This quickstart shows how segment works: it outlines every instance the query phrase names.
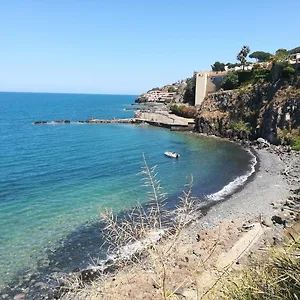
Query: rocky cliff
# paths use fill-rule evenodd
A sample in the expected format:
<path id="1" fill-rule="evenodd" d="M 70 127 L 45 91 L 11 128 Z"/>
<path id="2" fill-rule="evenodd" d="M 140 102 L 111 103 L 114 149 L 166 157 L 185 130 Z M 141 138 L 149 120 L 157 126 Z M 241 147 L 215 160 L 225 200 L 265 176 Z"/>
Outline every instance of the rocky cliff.
<path id="1" fill-rule="evenodd" d="M 196 120 L 196 131 L 207 134 L 211 134 L 224 137 L 236 139 L 256 139 L 261 137 L 274 144 L 289 143 L 293 144 L 300 136 L 300 79 L 291 86 L 284 84 L 279 80 L 275 83 L 250 85 L 237 90 L 220 92 L 209 95 L 203 102 Z"/>

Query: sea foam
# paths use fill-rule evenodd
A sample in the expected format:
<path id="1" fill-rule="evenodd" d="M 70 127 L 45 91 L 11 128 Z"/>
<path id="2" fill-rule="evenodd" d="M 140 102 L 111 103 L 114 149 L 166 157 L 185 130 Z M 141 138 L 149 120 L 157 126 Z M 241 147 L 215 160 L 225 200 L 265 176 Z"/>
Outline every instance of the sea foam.
<path id="1" fill-rule="evenodd" d="M 214 201 L 220 201 L 224 199 L 228 196 L 232 194 L 240 187 L 245 184 L 245 183 L 250 176 L 255 172 L 255 168 L 257 164 L 257 159 L 255 155 L 249 150 L 247 151 L 252 157 L 250 163 L 250 170 L 246 172 L 247 173 L 236 178 L 217 192 L 206 196 L 206 199 Z"/>

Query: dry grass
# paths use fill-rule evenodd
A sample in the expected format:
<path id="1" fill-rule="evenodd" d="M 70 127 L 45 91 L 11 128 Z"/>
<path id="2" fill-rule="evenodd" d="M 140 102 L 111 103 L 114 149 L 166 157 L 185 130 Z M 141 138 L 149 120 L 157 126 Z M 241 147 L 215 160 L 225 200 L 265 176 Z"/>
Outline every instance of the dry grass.
<path id="1" fill-rule="evenodd" d="M 249 263 L 249 264 L 243 271 L 226 276 L 223 280 L 218 298 L 221 299 L 250 299 L 293 299 L 297 300 L 300 299 L 300 245 L 299 224 L 295 224 L 293 232 L 289 232 L 287 240 L 281 245 L 274 246 L 262 257 L 257 257 Z"/>
<path id="2" fill-rule="evenodd" d="M 137 204 L 130 212 L 121 216 L 115 215 L 110 209 L 100 209 L 100 217 L 101 223 L 105 224 L 102 231 L 102 235 L 105 241 L 103 246 L 108 249 L 108 254 L 115 267 L 119 269 L 118 274 L 122 274 L 123 278 L 126 278 L 126 287 L 122 286 L 123 291 L 117 292 L 115 287 L 111 289 L 111 283 L 123 282 L 123 279 L 117 280 L 107 280 L 110 276 L 100 276 L 91 282 L 85 283 L 77 276 L 72 276 L 68 278 L 68 282 L 65 287 L 68 292 L 63 299 L 119 299 L 125 299 L 124 292 L 130 300 L 130 292 L 134 277 L 139 273 L 144 273 L 143 286 L 149 286 L 149 299 L 153 299 L 153 288 L 155 289 L 155 299 L 174 299 L 176 292 L 182 283 L 177 286 L 170 286 L 170 276 L 175 276 L 169 269 L 169 265 L 175 262 L 170 262 L 173 258 L 170 254 L 177 244 L 180 238 L 181 233 L 188 223 L 192 221 L 196 210 L 195 203 L 191 196 L 192 179 L 179 199 L 179 203 L 174 211 L 169 211 L 165 209 L 165 205 L 167 198 L 157 178 L 157 174 L 154 167 L 149 167 L 143 155 L 144 165 L 141 172 L 143 184 L 147 190 L 148 201 L 146 205 Z M 129 274 L 124 274 L 125 268 L 130 269 Z M 146 295 L 144 291 L 142 299 L 148 299 Z M 197 211 L 198 216 L 201 213 Z"/>

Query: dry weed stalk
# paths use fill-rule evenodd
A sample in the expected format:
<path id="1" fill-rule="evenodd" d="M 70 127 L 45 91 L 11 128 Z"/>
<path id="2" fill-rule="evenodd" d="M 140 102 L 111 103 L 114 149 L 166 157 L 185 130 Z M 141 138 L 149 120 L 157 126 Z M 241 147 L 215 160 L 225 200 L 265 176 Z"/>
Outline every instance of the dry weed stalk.
<path id="1" fill-rule="evenodd" d="M 129 213 L 119 216 L 115 214 L 109 209 L 100 209 L 100 219 L 104 226 L 102 232 L 102 236 L 104 239 L 104 244 L 108 249 L 108 254 L 113 260 L 115 265 L 123 267 L 126 264 L 132 264 L 142 269 L 151 279 L 154 285 L 159 292 L 161 299 L 167 299 L 174 298 L 177 288 L 168 285 L 169 281 L 168 276 L 172 276 L 168 270 L 169 266 L 173 264 L 170 252 L 179 240 L 183 228 L 192 221 L 196 211 L 195 201 L 191 198 L 192 179 L 181 196 L 175 210 L 171 211 L 166 210 L 165 206 L 167 199 L 167 195 L 163 191 L 160 182 L 157 178 L 156 167 L 149 167 L 143 154 L 144 166 L 139 174 L 143 176 L 142 181 L 143 186 L 150 190 L 147 193 L 148 201 L 146 205 L 137 204 Z M 85 294 L 85 299 L 92 299 L 97 295 L 101 295 L 101 299 L 114 299 L 114 297 L 110 298 L 107 291 L 101 288 L 104 278 L 99 278 L 98 283 L 92 282 L 93 287 L 76 282 L 77 288 L 73 289 L 77 295 Z M 164 243 L 160 243 L 163 239 Z M 68 294 L 72 297 L 72 293 Z"/>
<path id="2" fill-rule="evenodd" d="M 100 217 L 105 226 L 102 233 L 110 254 L 116 258 L 120 258 L 119 262 L 123 265 L 125 257 L 129 263 L 137 263 L 141 266 L 145 265 L 141 260 L 140 254 L 143 252 L 147 256 L 151 266 L 146 263 L 145 268 L 150 268 L 155 275 L 150 275 L 154 283 L 161 291 L 162 298 L 166 299 L 173 293 L 167 290 L 167 266 L 169 258 L 168 255 L 170 251 L 175 245 L 183 228 L 192 220 L 195 209 L 195 202 L 191 196 L 192 181 L 186 186 L 187 188 L 179 199 L 179 203 L 174 211 L 166 211 L 165 206 L 167 195 L 163 191 L 160 182 L 157 178 L 156 167 L 149 167 L 143 154 L 144 165 L 140 174 L 144 176 L 142 179 L 143 186 L 150 189 L 147 194 L 148 198 L 148 204 L 143 206 L 140 204 L 133 208 L 131 212 L 119 219 L 112 211 L 107 209 L 100 211 Z M 168 239 L 169 243 L 164 247 L 159 246 L 158 242 L 162 239 Z"/>

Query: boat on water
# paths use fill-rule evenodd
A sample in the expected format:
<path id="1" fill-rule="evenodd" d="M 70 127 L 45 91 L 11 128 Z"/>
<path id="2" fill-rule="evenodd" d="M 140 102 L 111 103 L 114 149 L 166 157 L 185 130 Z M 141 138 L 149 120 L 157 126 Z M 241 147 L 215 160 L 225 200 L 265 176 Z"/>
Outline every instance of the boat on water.
<path id="1" fill-rule="evenodd" d="M 170 152 L 168 151 L 164 153 L 166 156 L 173 158 L 179 158 L 180 155 L 179 154 L 175 152 Z"/>

